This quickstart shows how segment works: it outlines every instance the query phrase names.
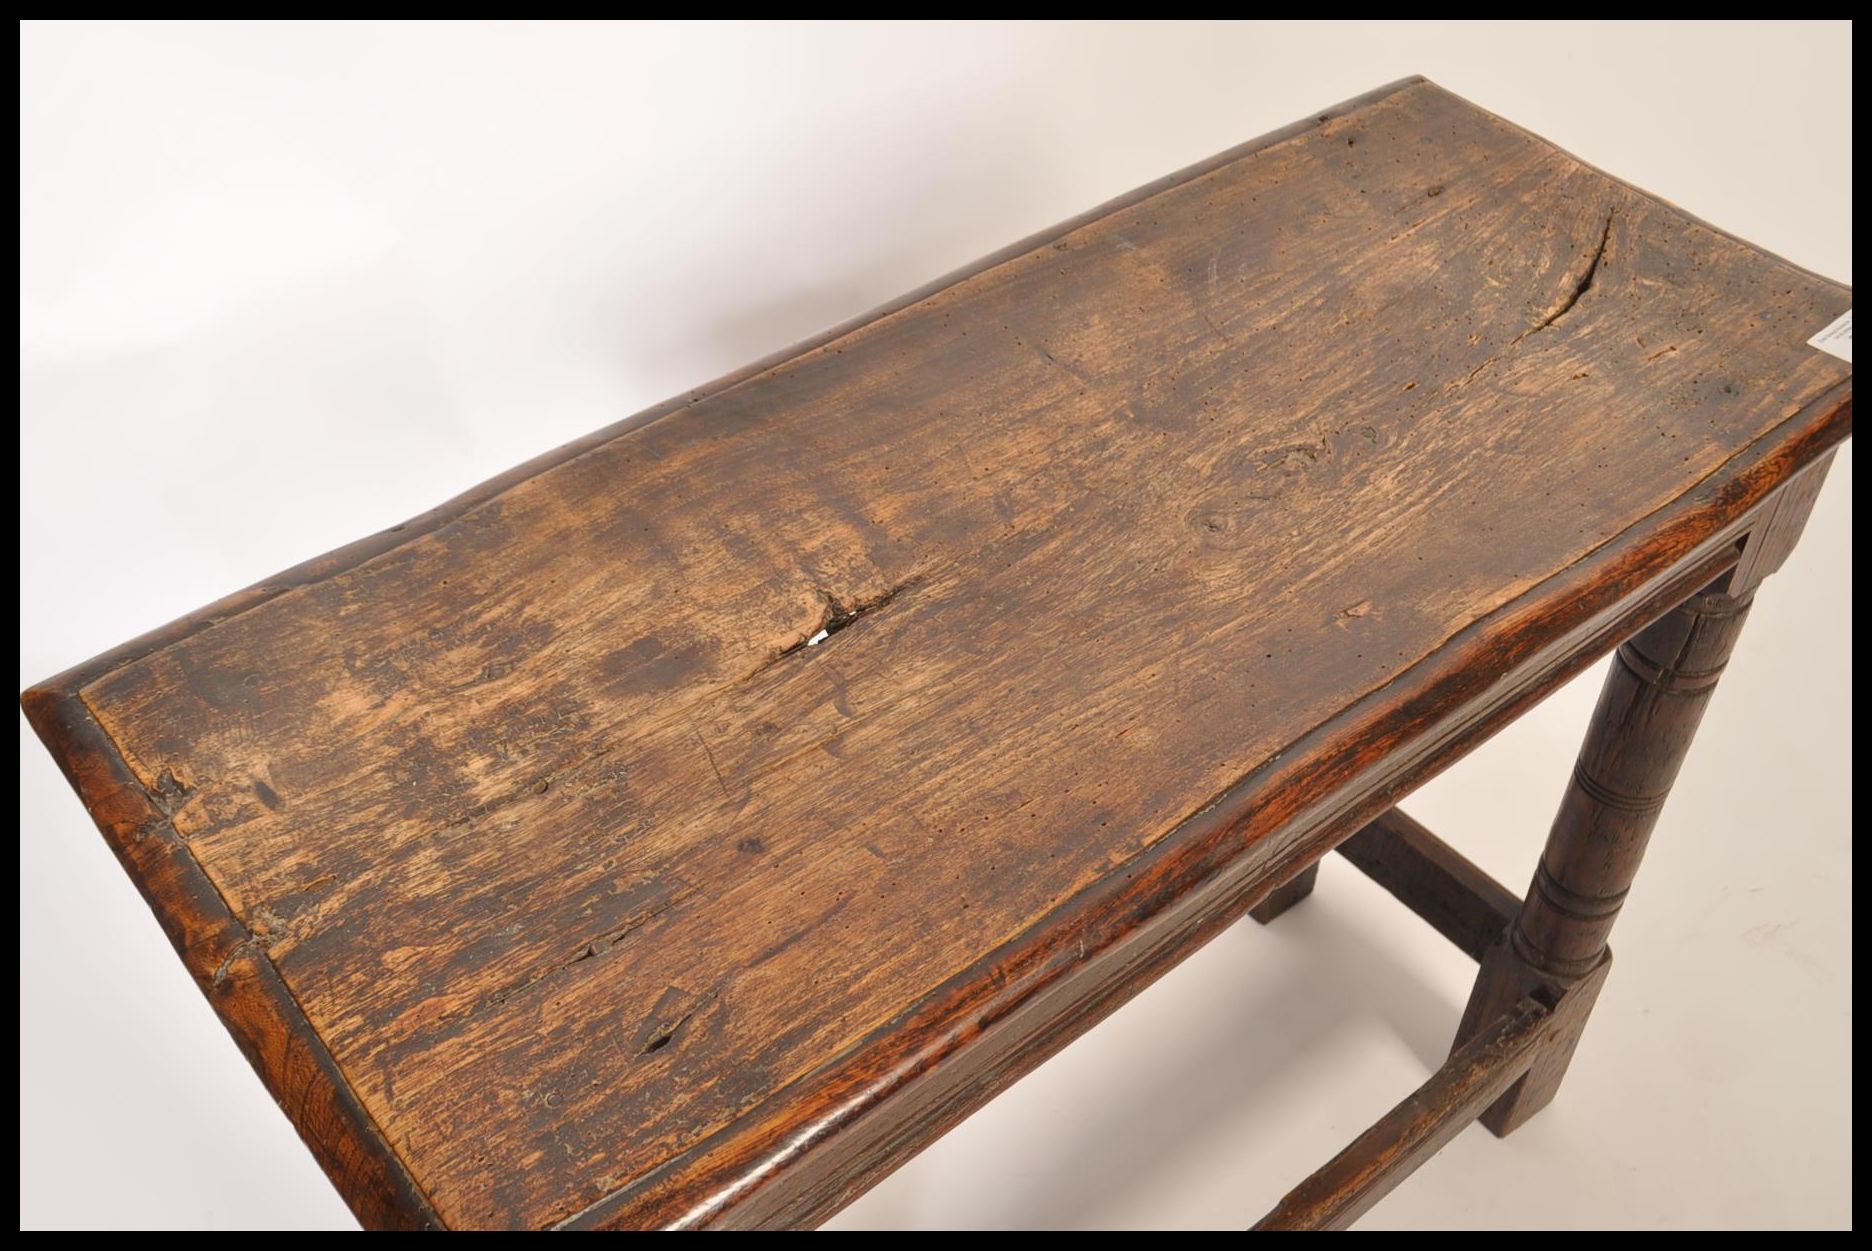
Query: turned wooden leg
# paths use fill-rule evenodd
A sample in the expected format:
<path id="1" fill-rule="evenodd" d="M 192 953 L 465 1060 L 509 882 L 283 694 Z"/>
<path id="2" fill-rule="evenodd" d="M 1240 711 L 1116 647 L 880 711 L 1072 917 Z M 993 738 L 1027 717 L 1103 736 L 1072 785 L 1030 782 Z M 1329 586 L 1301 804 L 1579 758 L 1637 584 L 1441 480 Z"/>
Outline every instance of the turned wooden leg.
<path id="1" fill-rule="evenodd" d="M 1647 842 L 1741 629 L 1758 584 L 1786 557 L 1806 517 L 1827 467 L 1823 461 L 1790 483 L 1752 531 L 1736 568 L 1619 648 L 1530 888 L 1509 930 L 1486 952 L 1457 1036 L 1457 1047 L 1476 1037 L 1528 995 L 1550 998 L 1566 990 L 1577 1006 L 1567 1030 L 1543 1049 L 1528 1072 L 1480 1118 L 1498 1135 L 1508 1133 L 1553 1099 L 1611 957 L 1606 942 L 1638 869 Z"/>
<path id="2" fill-rule="evenodd" d="M 1272 892 L 1258 904 L 1249 910 L 1249 915 L 1259 923 L 1265 925 L 1270 923 L 1294 905 L 1312 893 L 1318 877 L 1319 866 L 1316 862 Z"/>

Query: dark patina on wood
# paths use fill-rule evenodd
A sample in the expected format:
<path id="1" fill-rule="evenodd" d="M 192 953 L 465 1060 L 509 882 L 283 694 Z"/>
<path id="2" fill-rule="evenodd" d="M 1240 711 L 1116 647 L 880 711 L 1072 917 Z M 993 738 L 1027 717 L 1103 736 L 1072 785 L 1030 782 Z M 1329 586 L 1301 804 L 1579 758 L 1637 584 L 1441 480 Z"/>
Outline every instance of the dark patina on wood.
<path id="1" fill-rule="evenodd" d="M 410 524 L 300 567 L 27 691 L 24 706 L 233 1033 L 365 1224 L 469 1227 L 794 1225 L 822 1219 L 1591 659 L 1723 574 L 1752 582 L 1806 515 L 1797 480 L 1850 433 L 1851 367 L 1804 344 L 1850 304 L 1850 291 L 1720 233 L 1420 79 L 1381 90 L 1151 186 L 800 348 L 521 468 Z M 1520 984 L 1435 1087 L 1465 1101 L 1499 1097 L 1500 1055 L 1528 1056 Z M 1435 1145 L 1447 1126 L 1401 1112 L 1382 1140 Z M 1417 883 L 1465 881 L 1419 839 Z M 1554 1014 L 1568 991 L 1535 977 Z"/>

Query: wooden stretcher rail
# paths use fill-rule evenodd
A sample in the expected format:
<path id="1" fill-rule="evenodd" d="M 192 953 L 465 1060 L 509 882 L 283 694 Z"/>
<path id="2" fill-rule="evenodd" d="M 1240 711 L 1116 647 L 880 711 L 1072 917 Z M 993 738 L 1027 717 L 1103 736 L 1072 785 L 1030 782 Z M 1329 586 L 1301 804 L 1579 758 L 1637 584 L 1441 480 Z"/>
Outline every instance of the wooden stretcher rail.
<path id="1" fill-rule="evenodd" d="M 1395 808 L 1385 812 L 1338 848 L 1340 854 L 1477 961 L 1510 923 L 1521 905 L 1518 897 L 1402 811 Z"/>
<path id="2" fill-rule="evenodd" d="M 1523 999 L 1509 1015 L 1457 1051 L 1432 1077 L 1321 1169 L 1297 1186 L 1254 1228 L 1258 1231 L 1340 1230 L 1347 1227 L 1471 1123 L 1525 1074 L 1552 1024 L 1553 1012 L 1533 999 Z"/>
<path id="3" fill-rule="evenodd" d="M 1565 1047 L 1588 1010 L 1610 962 L 1609 952 L 1594 972 L 1575 986 L 1543 985 L 1459 1046 L 1429 1079 L 1329 1162 L 1294 1188 L 1254 1229 L 1260 1231 L 1345 1229 L 1469 1125 L 1514 1089 L 1547 1052 Z M 1407 814 L 1394 808 L 1380 814 L 1337 848 L 1350 862 L 1477 961 L 1481 960 L 1514 920 L 1522 904 L 1514 894 Z M 1311 891 L 1317 864 L 1269 895 L 1254 916 L 1266 924 Z"/>
<path id="4" fill-rule="evenodd" d="M 789 1228 L 819 1223 L 1239 917 L 1291 907 L 1335 845 L 1483 963 L 1456 1048 L 1473 1059 L 1531 997 L 1559 1029 L 1481 1119 L 1503 1133 L 1553 1097 L 1603 964 L 1605 938 L 1755 587 L 1790 551 L 1851 415 L 1851 367 L 1806 341 L 1851 306 L 1850 291 L 1718 233 L 1429 83 L 1403 81 L 1132 195 L 827 338 L 496 479 L 436 513 L 285 574 L 25 692 L 21 702 L 216 1009 L 365 1225 L 464 1228 Z M 1389 808 L 1554 688 L 1627 639 L 1526 904 L 1503 926 L 1512 896 Z M 1441 1122 L 1399 1121 L 1382 1179 L 1406 1173 L 1477 1088 L 1452 1069 L 1428 1091 Z"/>

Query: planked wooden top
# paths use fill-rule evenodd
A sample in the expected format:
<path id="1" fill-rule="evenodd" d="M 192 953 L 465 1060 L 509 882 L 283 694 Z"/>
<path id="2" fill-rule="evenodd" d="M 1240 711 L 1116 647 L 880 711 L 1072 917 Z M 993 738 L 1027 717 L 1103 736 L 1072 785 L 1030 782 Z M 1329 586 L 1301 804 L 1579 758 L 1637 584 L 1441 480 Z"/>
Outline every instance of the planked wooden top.
<path id="1" fill-rule="evenodd" d="M 1577 646 L 1594 615 L 1725 541 L 1771 491 L 1850 432 L 1850 367 L 1804 342 L 1850 305 L 1850 292 L 1711 229 L 1428 83 L 1405 81 L 1158 183 L 821 339 L 521 468 L 418 520 L 303 566 L 26 692 L 23 703 L 226 1021 L 365 1223 L 510 1226 L 750 1223 L 819 1218 L 1160 971 L 1154 953 L 1200 887 L 1227 879 L 1238 897 L 1283 865 L 1322 806 L 1548 651 Z"/>

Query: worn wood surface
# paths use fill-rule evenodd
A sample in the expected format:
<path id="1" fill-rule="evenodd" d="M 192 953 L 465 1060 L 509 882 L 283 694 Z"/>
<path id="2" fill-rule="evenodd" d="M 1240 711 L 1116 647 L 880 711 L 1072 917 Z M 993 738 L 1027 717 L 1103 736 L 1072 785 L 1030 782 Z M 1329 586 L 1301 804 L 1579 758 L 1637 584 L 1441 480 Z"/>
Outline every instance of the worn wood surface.
<path id="1" fill-rule="evenodd" d="M 1123 200 L 786 357 L 528 466 L 423 519 L 275 579 L 27 692 L 25 706 L 219 1005 L 275 1003 L 276 1025 L 255 1061 L 285 1105 L 335 1109 L 308 1137 L 365 1221 L 483 1226 L 785 1223 L 820 1217 L 1080 1029 L 1487 729 L 1687 575 L 1720 572 L 1773 492 L 1850 432 L 1850 367 L 1803 342 L 1850 304 L 1850 292 L 1711 230 L 1431 85 L 1413 80 L 1351 103 Z"/>

